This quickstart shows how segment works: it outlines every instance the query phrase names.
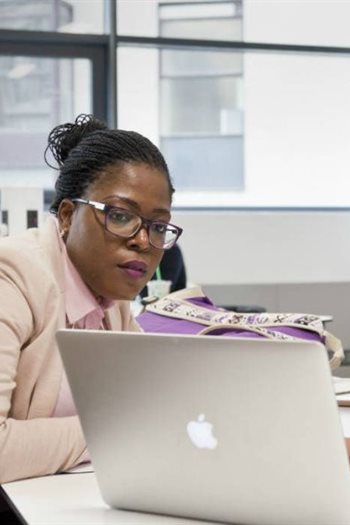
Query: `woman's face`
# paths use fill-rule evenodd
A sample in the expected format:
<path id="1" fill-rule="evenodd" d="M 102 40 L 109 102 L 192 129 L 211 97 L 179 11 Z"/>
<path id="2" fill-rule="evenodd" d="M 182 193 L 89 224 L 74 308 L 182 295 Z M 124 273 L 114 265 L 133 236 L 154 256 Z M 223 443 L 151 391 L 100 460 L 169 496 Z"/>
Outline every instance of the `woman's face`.
<path id="1" fill-rule="evenodd" d="M 143 228 L 134 236 L 128 239 L 115 236 L 104 229 L 104 214 L 88 205 L 74 203 L 66 199 L 61 202 L 58 214 L 60 230 L 66 232 L 65 238 L 68 255 L 84 281 L 97 298 L 129 300 L 134 298 L 151 278 L 163 255 L 163 251 L 150 245 L 147 230 Z M 171 202 L 168 183 L 166 177 L 156 169 L 142 163 L 130 163 L 110 167 L 95 180 L 84 194 L 83 198 L 123 208 L 151 220 L 169 221 Z"/>

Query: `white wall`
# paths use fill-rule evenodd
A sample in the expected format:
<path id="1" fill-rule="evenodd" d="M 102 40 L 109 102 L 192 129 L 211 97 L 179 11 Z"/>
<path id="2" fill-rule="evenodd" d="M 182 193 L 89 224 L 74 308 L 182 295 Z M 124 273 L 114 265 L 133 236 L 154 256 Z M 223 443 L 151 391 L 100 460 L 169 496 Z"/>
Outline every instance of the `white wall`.
<path id="1" fill-rule="evenodd" d="M 306 283 L 350 281 L 350 211 L 337 213 L 329 212 L 300 213 L 282 212 L 269 213 L 261 212 L 175 212 L 171 220 L 185 229 L 179 242 L 185 257 L 189 280 L 203 285 L 208 284 L 232 285 L 237 284 L 278 283 Z"/>

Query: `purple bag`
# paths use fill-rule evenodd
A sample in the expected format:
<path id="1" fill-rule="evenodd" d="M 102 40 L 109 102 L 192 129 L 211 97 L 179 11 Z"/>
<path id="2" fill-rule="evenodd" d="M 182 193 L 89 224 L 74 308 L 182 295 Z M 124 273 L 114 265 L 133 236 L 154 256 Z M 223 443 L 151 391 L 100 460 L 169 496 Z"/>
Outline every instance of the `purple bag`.
<path id="1" fill-rule="evenodd" d="M 332 368 L 337 368 L 344 357 L 344 352 L 340 340 L 324 329 L 323 323 L 324 317 L 309 314 L 281 313 L 247 313 L 232 312 L 215 306 L 203 293 L 199 287 L 177 291 L 147 305 L 144 312 L 137 317 L 138 322 L 145 332 L 182 334 L 213 335 L 222 335 L 236 337 L 265 338 L 285 341 L 306 340 L 314 340 L 323 343 L 332 354 L 330 364 Z"/>

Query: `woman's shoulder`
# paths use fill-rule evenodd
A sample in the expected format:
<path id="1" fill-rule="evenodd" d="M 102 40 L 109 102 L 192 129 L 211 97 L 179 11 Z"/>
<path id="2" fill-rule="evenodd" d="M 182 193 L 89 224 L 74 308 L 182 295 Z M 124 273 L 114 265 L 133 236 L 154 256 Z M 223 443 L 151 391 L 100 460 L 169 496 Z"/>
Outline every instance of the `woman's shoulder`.
<path id="1" fill-rule="evenodd" d="M 14 279 L 18 276 L 26 281 L 29 280 L 35 282 L 36 278 L 43 282 L 43 276 L 55 276 L 55 262 L 58 268 L 60 265 L 60 253 L 56 238 L 55 237 L 56 233 L 52 228 L 52 224 L 48 227 L 46 223 L 43 227 L 29 229 L 21 234 L 5 237 L 0 239 L 0 274 L 5 274 Z"/>
<path id="2" fill-rule="evenodd" d="M 23 262 L 30 265 L 33 263 L 37 263 L 42 260 L 37 256 L 43 251 L 43 247 L 40 241 L 41 235 L 40 228 L 33 228 L 19 234 L 0 238 L 0 263 L 5 262 L 15 265 L 19 265 Z"/>

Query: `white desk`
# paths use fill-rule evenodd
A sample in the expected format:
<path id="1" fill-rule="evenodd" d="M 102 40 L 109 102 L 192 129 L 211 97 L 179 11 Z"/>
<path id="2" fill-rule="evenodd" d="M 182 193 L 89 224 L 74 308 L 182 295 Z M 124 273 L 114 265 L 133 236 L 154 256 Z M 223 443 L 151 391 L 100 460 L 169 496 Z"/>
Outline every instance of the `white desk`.
<path id="1" fill-rule="evenodd" d="M 82 473 L 78 474 L 62 474 L 3 484 L 2 487 L 29 525 L 107 525 L 111 524 L 116 525 L 126 524 L 141 525 L 145 524 L 154 525 L 193 525 L 199 523 L 204 524 L 200 521 L 124 511 L 109 508 L 102 499 L 93 473 Z"/>

